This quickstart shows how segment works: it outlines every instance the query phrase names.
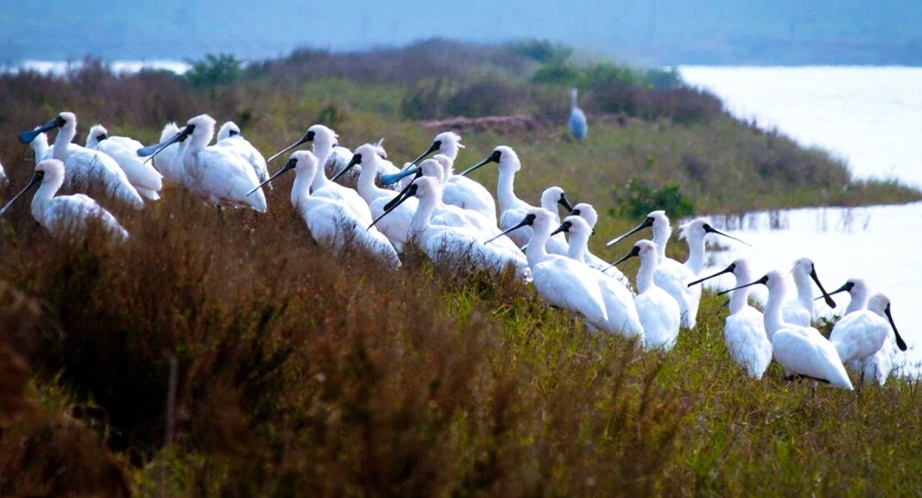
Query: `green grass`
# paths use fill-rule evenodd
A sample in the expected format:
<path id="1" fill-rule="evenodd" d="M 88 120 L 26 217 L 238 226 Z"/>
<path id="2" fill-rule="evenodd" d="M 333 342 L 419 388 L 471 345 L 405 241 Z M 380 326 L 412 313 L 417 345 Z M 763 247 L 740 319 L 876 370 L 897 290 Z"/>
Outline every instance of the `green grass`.
<path id="1" fill-rule="evenodd" d="M 814 400 L 807 385 L 788 383 L 774 364 L 760 383 L 744 377 L 723 346 L 724 300 L 705 292 L 695 331 L 683 330 L 671 353 L 645 352 L 621 338 L 591 335 L 578 319 L 545 305 L 533 290 L 510 275 L 474 272 L 462 262 L 436 266 L 415 250 L 404 255 L 402 269 L 393 272 L 359 250 L 335 255 L 318 247 L 287 201 L 292 178 L 282 178 L 268 194 L 269 214 L 229 210 L 225 227 L 211 210 L 175 186 L 140 212 L 112 209 L 131 234 L 129 242 L 114 248 L 95 238 L 79 245 L 52 240 L 34 221 L 23 201 L 0 222 L 0 495 L 115 495 L 128 487 L 138 496 L 593 496 L 908 495 L 922 488 L 922 398 L 914 381 L 897 379 L 857 394 L 820 386 Z M 723 115 L 681 125 L 666 119 L 597 120 L 584 144 L 569 141 L 561 124 L 527 135 L 502 129 L 466 132 L 458 169 L 481 159 L 498 143 L 514 146 L 524 164 L 515 188 L 532 203 L 547 185 L 560 184 L 574 202 L 591 201 L 603 215 L 591 244 L 598 254 L 614 259 L 629 249 L 601 245 L 639 220 L 609 217 L 627 180 L 678 186 L 699 213 L 739 213 L 754 209 L 917 200 L 920 193 L 897 184 L 853 182 L 844 166 L 821 151 L 801 149 L 781 135 L 754 130 Z M 300 81 L 257 76 L 229 86 L 195 89 L 162 74 L 119 78 L 96 73 L 68 82 L 30 76 L 0 76 L 0 146 L 14 192 L 31 176 L 31 157 L 14 135 L 66 108 L 79 114 L 81 131 L 94 121 L 149 142 L 157 138 L 163 122 L 208 110 L 217 118 L 240 120 L 245 136 L 267 154 L 298 138 L 311 122 L 333 120 L 344 146 L 385 138 L 390 157 L 398 164 L 424 150 L 434 133 L 400 116 L 403 87 L 387 82 L 346 81 L 321 77 Z M 179 364 L 173 443 L 164 444 L 170 358 Z M 496 171 L 486 166 L 474 176 L 493 190 Z M 681 258 L 685 248 L 675 242 L 668 254 Z"/>

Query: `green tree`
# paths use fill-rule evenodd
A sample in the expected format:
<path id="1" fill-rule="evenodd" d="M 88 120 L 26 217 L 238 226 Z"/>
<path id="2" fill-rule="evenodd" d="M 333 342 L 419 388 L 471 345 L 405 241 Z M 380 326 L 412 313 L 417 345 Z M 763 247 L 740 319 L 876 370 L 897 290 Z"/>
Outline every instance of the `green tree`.
<path id="1" fill-rule="evenodd" d="M 230 54 L 207 54 L 204 59 L 196 61 L 189 60 L 185 61 L 192 66 L 190 70 L 186 72 L 185 77 L 194 87 L 203 87 L 230 84 L 239 78 L 242 73 L 242 67 L 243 63 Z"/>

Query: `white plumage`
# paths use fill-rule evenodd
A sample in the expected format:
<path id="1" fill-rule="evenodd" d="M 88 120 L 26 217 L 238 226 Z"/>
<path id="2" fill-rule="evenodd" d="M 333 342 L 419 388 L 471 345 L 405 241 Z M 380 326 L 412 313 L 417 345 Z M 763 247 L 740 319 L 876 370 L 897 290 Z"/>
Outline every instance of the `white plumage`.
<path id="1" fill-rule="evenodd" d="M 118 222 L 113 215 L 104 209 L 91 198 L 83 194 L 54 196 L 64 182 L 65 170 L 64 163 L 56 159 L 47 159 L 38 163 L 35 168 L 35 174 L 30 182 L 0 210 L 1 217 L 20 196 L 36 185 L 40 185 L 32 201 L 31 209 L 33 217 L 56 238 L 79 238 L 85 236 L 92 220 L 97 222 L 113 240 L 122 240 L 128 237 L 128 233 Z"/>
<path id="2" fill-rule="evenodd" d="M 62 188 L 68 191 L 85 191 L 92 185 L 101 185 L 109 197 L 137 209 L 143 208 L 144 203 L 138 192 L 128 179 L 125 173 L 113 158 L 102 152 L 85 148 L 72 142 L 76 134 L 76 116 L 70 112 L 61 112 L 57 118 L 35 130 L 20 133 L 19 140 L 24 143 L 30 143 L 44 131 L 56 128 L 60 128 L 54 142 L 52 153 L 53 157 L 63 162 L 65 170 L 64 182 Z"/>
<path id="3" fill-rule="evenodd" d="M 150 163 L 145 161 L 137 155 L 137 150 L 143 148 L 143 144 L 127 137 L 109 136 L 107 129 L 99 123 L 91 127 L 86 140 L 86 145 L 88 149 L 101 151 L 113 158 L 125 173 L 129 181 L 136 189 L 138 193 L 151 200 L 157 200 L 161 198 L 158 192 L 162 189 L 162 176 Z"/>
<path id="4" fill-rule="evenodd" d="M 606 332 L 621 334 L 628 337 L 637 337 L 642 340 L 644 336 L 644 331 L 639 318 L 634 298 L 629 289 L 619 282 L 598 270 L 591 269 L 600 287 L 608 316 L 606 323 L 607 327 L 602 327 Z M 578 262 L 585 264 L 586 259 L 585 254 L 589 236 L 591 232 L 589 224 L 582 218 L 576 215 L 572 215 L 565 218 L 557 231 L 569 234 L 569 244 L 568 257 Z"/>
<path id="5" fill-rule="evenodd" d="M 513 149 L 507 146 L 497 146 L 490 156 L 461 173 L 462 177 L 489 163 L 494 162 L 498 164 L 499 172 L 497 187 L 497 198 L 499 202 L 499 227 L 504 231 L 515 225 L 527 215 L 534 207 L 518 198 L 514 191 L 514 176 L 521 168 L 521 162 Z M 547 252 L 559 255 L 566 255 L 568 248 L 565 240 L 561 237 L 548 238 Z M 530 226 L 510 233 L 510 237 L 519 248 L 529 244 L 532 230 Z"/>
<path id="6" fill-rule="evenodd" d="M 765 329 L 772 343 L 774 357 L 789 376 L 800 376 L 812 380 L 814 388 L 817 381 L 828 383 L 833 386 L 853 390 L 852 385 L 835 347 L 814 328 L 786 323 L 782 316 L 782 306 L 787 293 L 783 275 L 777 271 L 771 271 L 760 279 L 747 285 L 764 284 L 769 288 L 769 296 L 763 314 Z"/>
<path id="7" fill-rule="evenodd" d="M 724 333 L 725 343 L 732 358 L 752 378 L 760 381 L 772 358 L 772 345 L 766 332 L 762 313 L 748 304 L 749 287 L 741 287 L 752 281 L 747 260 L 743 259 L 736 259 L 726 269 L 713 275 L 698 280 L 688 285 L 695 285 L 726 273 L 732 273 L 736 278 L 737 289 L 732 292 L 730 303 L 730 315 L 726 318 Z"/>
<path id="8" fill-rule="evenodd" d="M 659 286 L 655 281 L 654 275 L 659 263 L 658 249 L 655 243 L 647 240 L 639 240 L 628 254 L 614 264 L 618 264 L 632 257 L 640 257 L 640 266 L 638 270 L 636 284 L 637 294 L 634 298 L 639 318 L 644 330 L 644 339 L 646 347 L 654 347 L 670 350 L 674 345 L 678 335 L 681 321 L 680 308 L 675 299 Z"/>
<path id="9" fill-rule="evenodd" d="M 232 121 L 228 121 L 223 124 L 218 132 L 216 146 L 230 147 L 244 158 L 253 168 L 259 182 L 265 182 L 268 178 L 267 162 L 261 153 L 247 140 L 242 135 L 239 127 Z M 271 182 L 268 185 L 271 190 Z"/>
<path id="10" fill-rule="evenodd" d="M 439 261 L 446 257 L 455 259 L 469 257 L 474 265 L 482 269 L 490 269 L 500 271 L 511 265 L 516 268 L 519 275 L 529 280 L 531 273 L 528 269 L 528 262 L 520 255 L 509 251 L 498 245 L 485 244 L 481 233 L 468 227 L 463 227 L 433 224 L 431 220 L 433 213 L 440 203 L 440 199 L 443 187 L 438 179 L 424 176 L 415 180 L 395 203 L 388 207 L 384 217 L 402 203 L 414 195 L 419 199 L 419 206 L 412 218 L 410 232 L 417 245 L 434 261 Z"/>

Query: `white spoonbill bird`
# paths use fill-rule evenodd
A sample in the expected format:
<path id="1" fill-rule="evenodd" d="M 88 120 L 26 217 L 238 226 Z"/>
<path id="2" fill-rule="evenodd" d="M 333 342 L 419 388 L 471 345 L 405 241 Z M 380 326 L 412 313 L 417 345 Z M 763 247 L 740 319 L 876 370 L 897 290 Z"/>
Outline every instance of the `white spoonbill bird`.
<path id="1" fill-rule="evenodd" d="M 632 257 L 640 257 L 640 262 L 636 283 L 637 294 L 634 298 L 639 318 L 644 330 L 644 342 L 647 347 L 656 347 L 668 351 L 673 347 L 678 336 L 681 318 L 679 305 L 674 298 L 656 284 L 654 277 L 654 273 L 659 263 L 658 249 L 655 243 L 647 240 L 639 240 L 629 253 L 614 263 L 616 265 Z"/>
<path id="2" fill-rule="evenodd" d="M 816 274 L 814 263 L 808 258 L 800 258 L 795 262 L 792 273 L 797 291 L 797 298 L 785 304 L 782 312 L 785 322 L 803 326 L 809 326 L 812 320 L 813 312 L 813 295 L 811 279 L 815 282 L 822 292 L 828 306 L 835 308 L 836 304 L 825 291 Z"/>
<path id="3" fill-rule="evenodd" d="M 252 166 L 257 177 L 260 182 L 264 182 L 268 177 L 267 162 L 261 153 L 242 135 L 239 127 L 232 121 L 227 121 L 221 127 L 218 132 L 216 146 L 223 146 L 230 147 L 243 157 Z M 272 190 L 271 183 L 266 185 Z"/>
<path id="4" fill-rule="evenodd" d="M 843 316 L 859 310 L 867 308 L 870 292 L 869 288 L 863 279 L 853 278 L 848 280 L 839 288 L 827 294 L 830 296 L 844 292 L 847 292 L 850 296 L 850 301 L 845 311 Z M 825 296 L 821 295 L 813 300 L 823 299 Z"/>
<path id="5" fill-rule="evenodd" d="M 393 190 L 380 188 L 375 183 L 379 169 L 379 158 L 386 153 L 381 146 L 376 144 L 364 144 L 355 149 L 351 161 L 331 180 L 334 181 L 340 176 L 345 174 L 354 167 L 361 167 L 357 185 L 358 192 L 368 205 L 372 216 L 378 221 L 376 228 L 385 235 L 398 252 L 401 252 L 410 235 L 410 224 L 418 206 L 418 200 L 414 198 L 409 198 L 390 212 L 387 217 L 381 218 L 385 211 L 385 206 L 396 198 L 399 194 Z"/>
<path id="6" fill-rule="evenodd" d="M 186 142 L 179 158 L 182 162 L 188 189 L 211 205 L 217 206 L 220 212 L 222 206 L 242 207 L 247 205 L 259 212 L 267 212 L 266 199 L 252 166 L 241 156 L 228 147 L 208 146 L 214 135 L 216 121 L 209 115 L 203 114 L 189 119 L 186 126 L 178 133 L 166 141 L 147 148 L 155 148 L 154 156 L 172 144 L 181 141 Z M 147 151 L 143 149 L 138 151 L 138 155 L 147 155 Z"/>
<path id="7" fill-rule="evenodd" d="M 480 212 L 461 208 L 455 205 L 448 205 L 440 198 L 435 200 L 436 206 L 429 221 L 434 225 L 443 225 L 463 228 L 479 232 L 482 240 L 489 238 L 493 242 L 505 250 L 520 256 L 524 260 L 524 254 L 512 240 L 504 235 L 491 219 Z M 413 168 L 417 170 L 417 176 L 423 176 L 435 179 L 441 183 L 444 193 L 445 164 L 450 164 L 450 159 L 440 154 L 436 154 L 433 158 L 423 160 L 420 165 Z M 398 195 L 406 196 L 408 186 Z"/>
<path id="8" fill-rule="evenodd" d="M 499 203 L 499 227 L 505 231 L 519 222 L 534 207 L 516 197 L 514 190 L 514 179 L 516 172 L 521 169 L 521 162 L 513 149 L 507 146 L 497 146 L 489 156 L 480 162 L 468 168 L 460 174 L 466 176 L 481 167 L 492 162 L 498 163 L 499 173 L 497 187 L 497 196 Z M 565 256 L 568 249 L 565 239 L 564 241 L 562 236 L 548 239 L 547 252 L 554 254 Z M 510 238 L 520 247 L 525 246 L 530 239 L 532 228 L 527 226 L 523 229 L 511 232 Z"/>
<path id="9" fill-rule="evenodd" d="M 151 165 L 141 159 L 136 153 L 138 149 L 143 148 L 143 144 L 127 137 L 110 137 L 106 128 L 99 123 L 91 127 L 86 140 L 86 148 L 101 151 L 113 158 L 125 173 L 129 181 L 143 197 L 153 200 L 161 199 L 158 192 L 162 189 L 162 175 Z"/>
<path id="10" fill-rule="evenodd" d="M 454 174 L 454 163 L 455 159 L 448 155 L 440 153 L 432 157 L 442 165 L 444 171 L 443 182 L 445 189 L 443 199 L 446 204 L 479 213 L 490 222 L 492 226 L 497 226 L 496 205 L 491 194 L 478 182 L 464 176 Z"/>
<path id="11" fill-rule="evenodd" d="M 766 332 L 762 313 L 748 304 L 749 287 L 742 287 L 732 292 L 730 303 L 730 313 L 725 322 L 724 336 L 726 345 L 734 361 L 754 379 L 760 380 L 772 360 L 772 344 Z M 715 277 L 731 272 L 736 278 L 736 286 L 741 286 L 752 281 L 747 259 L 736 259 L 726 269 L 688 284 L 689 286 L 696 285 Z"/>
<path id="12" fill-rule="evenodd" d="M 861 363 L 853 361 L 845 365 L 854 369 L 861 369 L 862 377 L 867 381 L 875 381 L 881 386 L 885 384 L 893 367 L 893 358 L 896 348 L 892 341 L 888 338 L 874 356 L 862 367 Z M 863 279 L 851 278 L 839 288 L 829 293 L 830 296 L 843 292 L 848 292 L 850 296 L 850 301 L 844 313 L 843 317 L 860 310 L 867 308 L 870 295 L 869 288 Z M 814 300 L 823 299 L 822 295 Z"/>
<path id="13" fill-rule="evenodd" d="M 84 190 L 91 184 L 100 183 L 108 196 L 137 209 L 143 208 L 144 203 L 138 192 L 128 179 L 125 173 L 114 159 L 101 151 L 91 150 L 71 142 L 76 134 L 76 115 L 70 112 L 62 112 L 55 119 L 36 129 L 20 133 L 18 138 L 21 143 L 30 143 L 43 132 L 60 127 L 54 143 L 53 157 L 63 162 L 66 172 L 63 187 L 68 190 Z"/>
<path id="14" fill-rule="evenodd" d="M 483 244 L 483 234 L 470 228 L 431 224 L 431 217 L 439 202 L 443 187 L 438 179 L 424 176 L 415 180 L 406 190 L 386 207 L 385 212 L 375 223 L 386 217 L 399 206 L 413 196 L 419 198 L 419 206 L 411 221 L 410 233 L 415 242 L 432 260 L 437 262 L 446 258 L 469 258 L 478 268 L 500 271 L 512 265 L 521 277 L 527 281 L 532 277 L 528 265 L 528 261 L 519 254 L 508 251 L 501 246 Z"/>
<path id="15" fill-rule="evenodd" d="M 497 220 L 496 205 L 492 196 L 481 183 L 461 175 L 455 175 L 453 169 L 460 148 L 464 148 L 459 134 L 449 131 L 437 135 L 428 149 L 418 157 L 406 165 L 402 171 L 395 175 L 382 176 L 382 182 L 386 184 L 392 184 L 416 172 L 416 168 L 412 167 L 434 152 L 446 157 L 450 162 L 443 162 L 445 173 L 443 180 L 444 189 L 443 202 L 463 208 L 480 212 L 496 224 Z"/>
<path id="16" fill-rule="evenodd" d="M 829 340 L 835 347 L 843 363 L 856 363 L 861 375 L 859 386 L 864 383 L 865 371 L 869 363 L 882 348 L 889 338 L 889 328 L 893 330 L 897 345 L 901 351 L 905 351 L 907 347 L 896 327 L 891 314 L 890 300 L 884 294 L 876 293 L 868 299 L 867 309 L 859 310 L 847 314 L 835 324 L 831 332 Z"/>
<path id="17" fill-rule="evenodd" d="M 608 317 L 604 331 L 611 333 L 618 333 L 628 337 L 637 337 L 643 339 L 644 331 L 639 318 L 634 298 L 630 290 L 619 282 L 599 271 L 593 269 L 593 273 L 601 289 Z M 589 224 L 582 218 L 576 215 L 572 215 L 565 218 L 555 232 L 569 233 L 569 246 L 568 257 L 585 265 L 585 253 L 591 231 Z"/>
<path id="18" fill-rule="evenodd" d="M 311 151 L 296 151 L 291 155 L 289 160 L 272 178 L 291 170 L 296 171 L 296 177 L 292 187 L 291 199 L 294 207 L 304 219 L 314 239 L 320 244 L 326 247 L 339 250 L 350 244 L 357 244 L 367 249 L 394 267 L 400 266 L 400 261 L 396 251 L 386 237 L 373 227 L 367 228 L 366 220 L 356 217 L 352 209 L 341 201 L 325 197 L 311 195 L 310 190 L 315 176 L 324 174 L 319 162 Z"/>
<path id="19" fill-rule="evenodd" d="M 185 142 L 186 136 L 183 136 L 183 142 L 179 143 L 173 143 L 166 147 L 161 149 L 152 160 L 154 166 L 163 176 L 168 181 L 179 185 L 186 186 L 185 172 L 182 163 L 181 156 L 178 152 Z M 159 142 L 153 146 L 140 148 L 135 152 L 139 157 L 149 156 L 156 150 L 160 144 L 168 142 L 173 137 L 180 133 L 180 128 L 173 122 L 169 122 L 164 127 L 161 133 Z"/>
<path id="20" fill-rule="evenodd" d="M 549 211 L 556 216 L 556 220 L 559 224 L 561 219 L 559 209 L 560 206 L 564 207 L 567 211 L 568 214 L 572 212 L 573 208 L 566 196 L 564 190 L 558 186 L 553 186 L 543 190 L 541 197 L 541 207 Z"/>
<path id="21" fill-rule="evenodd" d="M 86 235 L 88 224 L 94 219 L 102 228 L 114 240 L 125 240 L 129 234 L 118 222 L 114 216 L 99 205 L 91 198 L 83 194 L 54 196 L 64 182 L 65 174 L 65 165 L 58 159 L 46 159 L 36 165 L 34 174 L 29 183 L 0 210 L 0 218 L 6 213 L 16 200 L 36 185 L 41 185 L 33 198 L 31 209 L 34 218 L 56 238 L 80 238 Z"/>
<path id="22" fill-rule="evenodd" d="M 583 315 L 592 326 L 604 330 L 610 330 L 608 313 L 604 296 L 594 271 L 583 264 L 567 257 L 548 253 L 546 242 L 550 237 L 556 223 L 552 213 L 542 208 L 531 208 L 520 222 L 507 229 L 505 233 L 513 232 L 523 227 L 532 227 L 527 258 L 531 270 L 535 287 L 540 296 L 550 305 Z"/>
<path id="23" fill-rule="evenodd" d="M 461 136 L 453 131 L 446 131 L 436 135 L 428 149 L 413 160 L 409 162 L 402 168 L 401 173 L 414 165 L 418 165 L 420 162 L 431 154 L 438 153 L 445 155 L 453 160 L 456 160 L 460 148 L 465 148 L 461 143 Z"/>
<path id="24" fill-rule="evenodd" d="M 682 326 L 690 329 L 695 327 L 701 292 L 701 287 L 688 287 L 688 283 L 696 279 L 703 265 L 706 235 L 712 233 L 740 241 L 715 229 L 705 219 L 697 219 L 682 226 L 681 237 L 686 238 L 689 246 L 689 260 L 684 264 L 665 256 L 665 248 L 671 234 L 670 222 L 664 211 L 658 210 L 650 213 L 641 224 L 630 231 L 608 242 L 608 247 L 635 233 L 649 227 L 653 232 L 653 241 L 657 247 L 660 260 L 654 275 L 655 283 L 672 296 L 678 302 L 682 316 Z"/>
<path id="25" fill-rule="evenodd" d="M 618 281 L 630 290 L 633 290 L 629 280 L 619 269 L 591 253 L 587 247 L 585 254 L 585 261 L 587 265 L 600 271 Z M 594 229 L 598 221 L 598 213 L 592 205 L 587 203 L 576 203 L 571 211 L 571 215 L 579 216 L 587 222 L 591 230 L 590 234 L 594 234 Z"/>
<path id="26" fill-rule="evenodd" d="M 356 191 L 332 181 L 327 177 L 326 168 L 319 168 L 317 173 L 313 179 L 311 196 L 323 197 L 342 202 L 353 211 L 354 215 L 366 221 L 365 226 L 370 225 L 373 219 L 368 205 Z M 269 158 L 269 162 L 284 152 L 309 141 L 312 143 L 313 153 L 319 164 L 325 164 L 337 147 L 337 136 L 333 130 L 323 125 L 317 124 L 311 126 L 301 139 Z M 351 161 L 353 153 L 349 152 L 349 160 L 346 164 Z M 291 201 L 295 203 L 295 197 L 293 192 Z"/>
<path id="27" fill-rule="evenodd" d="M 568 122 L 568 128 L 573 137 L 581 141 L 584 140 L 588 132 L 588 125 L 585 114 L 577 105 L 577 100 L 578 92 L 577 88 L 571 88 L 570 92 L 571 96 L 571 110 Z"/>
<path id="28" fill-rule="evenodd" d="M 723 294 L 753 285 L 762 284 L 769 288 L 769 296 L 763 314 L 765 329 L 772 343 L 774 357 L 783 368 L 789 378 L 798 376 L 811 380 L 814 394 L 817 381 L 850 390 L 854 389 L 835 347 L 814 328 L 787 323 L 783 320 L 782 307 L 787 290 L 783 275 L 777 271 L 772 271 L 756 281 L 719 293 Z"/>

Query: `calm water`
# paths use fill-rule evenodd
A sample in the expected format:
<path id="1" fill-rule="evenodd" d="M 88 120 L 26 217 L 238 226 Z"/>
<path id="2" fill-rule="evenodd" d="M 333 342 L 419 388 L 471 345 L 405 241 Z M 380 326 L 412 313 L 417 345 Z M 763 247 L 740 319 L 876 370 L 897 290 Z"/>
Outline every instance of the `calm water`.
<path id="1" fill-rule="evenodd" d="M 922 181 L 922 68 L 882 67 L 814 67 L 792 68 L 750 67 L 683 67 L 680 72 L 687 82 L 706 88 L 720 96 L 734 115 L 755 121 L 763 128 L 776 128 L 804 145 L 825 148 L 846 161 L 856 177 L 895 178 L 918 187 Z M 919 249 L 922 245 L 922 203 L 851 209 L 826 208 L 752 214 L 730 233 L 752 244 L 752 248 L 729 241 L 729 251 L 713 254 L 711 267 L 705 273 L 722 269 L 737 257 L 748 257 L 759 275 L 771 269 L 789 269 L 797 258 L 807 256 L 814 260 L 818 274 L 829 291 L 838 287 L 851 277 L 864 278 L 872 289 L 886 293 L 891 298 L 894 320 L 912 350 L 901 356 L 910 364 L 922 363 L 922 328 L 914 305 L 922 295 L 922 267 L 919 263 Z M 816 313 L 830 314 L 834 311 L 818 302 Z M 849 303 L 847 295 L 836 295 L 840 309 Z M 730 277 L 716 284 L 726 289 L 734 280 Z"/>

